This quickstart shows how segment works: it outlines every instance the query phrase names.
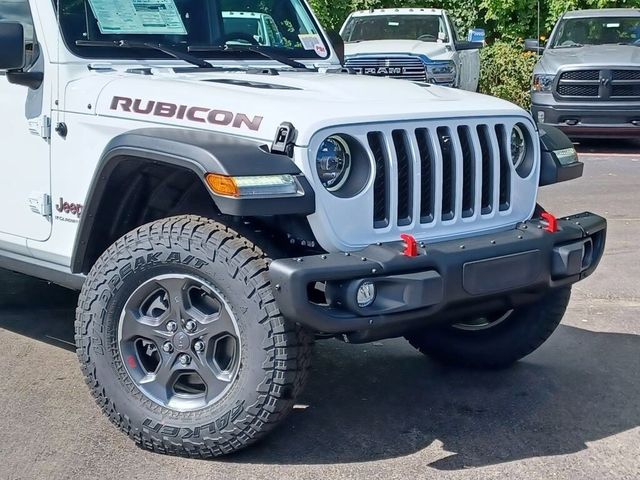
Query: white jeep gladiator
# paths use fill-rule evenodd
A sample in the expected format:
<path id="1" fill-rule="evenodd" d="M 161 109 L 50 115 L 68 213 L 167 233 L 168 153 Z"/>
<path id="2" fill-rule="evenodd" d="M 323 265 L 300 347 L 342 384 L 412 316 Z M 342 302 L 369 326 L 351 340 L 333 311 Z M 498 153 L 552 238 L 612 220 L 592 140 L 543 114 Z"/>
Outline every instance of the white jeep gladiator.
<path id="1" fill-rule="evenodd" d="M 484 46 L 483 41 L 471 42 L 461 38 L 453 19 L 446 10 L 427 8 L 396 8 L 394 9 L 375 9 L 354 12 L 347 18 L 340 32 L 345 44 L 346 66 L 362 74 L 408 80 L 416 82 L 427 82 L 438 85 L 459 88 L 470 91 L 477 91 L 480 77 L 480 57 L 479 50 Z"/>
<path id="2" fill-rule="evenodd" d="M 581 176 L 583 166 L 566 136 L 549 126 L 539 132 L 528 113 L 505 101 L 449 88 L 355 75 L 341 65 L 339 43 L 332 44 L 303 0 L 6 0 L 0 3 L 0 148 L 0 266 L 80 290 L 75 328 L 78 355 L 88 386 L 107 417 L 142 448 L 163 453 L 206 458 L 233 452 L 258 440 L 279 423 L 292 408 L 307 376 L 313 340 L 334 338 L 355 344 L 404 335 L 418 350 L 440 361 L 476 367 L 500 367 L 513 363 L 539 347 L 557 327 L 569 301 L 571 286 L 596 270 L 605 245 L 606 220 L 590 212 L 558 219 L 536 205 L 537 187 Z M 267 39 L 251 31 L 229 30 L 225 12 L 246 11 L 271 17 L 283 38 L 280 46 L 266 45 Z"/>

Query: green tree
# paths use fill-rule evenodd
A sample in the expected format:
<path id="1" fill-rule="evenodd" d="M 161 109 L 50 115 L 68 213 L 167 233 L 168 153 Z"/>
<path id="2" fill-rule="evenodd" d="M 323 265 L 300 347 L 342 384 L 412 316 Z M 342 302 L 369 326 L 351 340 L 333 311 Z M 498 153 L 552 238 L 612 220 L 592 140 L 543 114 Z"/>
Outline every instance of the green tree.
<path id="1" fill-rule="evenodd" d="M 374 8 L 417 7 L 427 6 L 447 9 L 456 20 L 458 27 L 463 33 L 472 27 L 484 27 L 490 40 L 514 41 L 519 39 L 537 36 L 538 15 L 538 0 L 437 0 L 430 2 L 411 0 L 311 0 L 311 4 L 326 28 L 338 30 L 351 11 Z M 596 8 L 623 7 L 640 7 L 640 0 L 540 0 L 541 20 L 541 33 L 547 37 L 560 15 L 566 10 Z"/>

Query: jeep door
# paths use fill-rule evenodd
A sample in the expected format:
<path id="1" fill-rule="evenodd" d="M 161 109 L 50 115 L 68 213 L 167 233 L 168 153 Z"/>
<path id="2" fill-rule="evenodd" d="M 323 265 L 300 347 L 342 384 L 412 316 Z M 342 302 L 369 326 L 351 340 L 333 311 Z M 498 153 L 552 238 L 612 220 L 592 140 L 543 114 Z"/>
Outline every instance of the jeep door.
<path id="1" fill-rule="evenodd" d="M 15 72 L 11 74 L 14 83 L 10 83 L 6 72 L 0 72 L 0 245 L 12 244 L 24 245 L 24 239 L 43 241 L 49 238 L 51 231 L 51 218 L 49 209 L 50 179 L 50 146 L 47 128 L 50 111 L 50 82 L 44 81 L 39 87 L 22 85 L 14 82 L 27 83 L 27 76 Z M 0 22 L 19 22 L 23 25 L 26 48 L 26 66 L 22 72 L 44 72 L 44 51 L 38 45 L 36 38 L 36 26 L 28 0 L 1 0 L 0 5 Z"/>

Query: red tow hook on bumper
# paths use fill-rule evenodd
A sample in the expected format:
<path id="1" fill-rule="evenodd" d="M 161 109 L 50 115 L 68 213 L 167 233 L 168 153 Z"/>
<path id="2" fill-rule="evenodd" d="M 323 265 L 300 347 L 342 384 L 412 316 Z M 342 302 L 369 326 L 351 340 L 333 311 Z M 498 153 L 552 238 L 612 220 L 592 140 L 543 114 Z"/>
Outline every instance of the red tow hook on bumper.
<path id="1" fill-rule="evenodd" d="M 556 233 L 558 230 L 558 222 L 556 217 L 550 213 L 546 212 L 541 213 L 541 218 L 547 222 L 547 226 L 545 230 L 550 233 Z"/>
<path id="2" fill-rule="evenodd" d="M 406 234 L 401 234 L 401 238 L 405 243 L 405 249 L 402 255 L 409 257 L 418 257 L 418 245 L 416 239 L 412 235 Z"/>

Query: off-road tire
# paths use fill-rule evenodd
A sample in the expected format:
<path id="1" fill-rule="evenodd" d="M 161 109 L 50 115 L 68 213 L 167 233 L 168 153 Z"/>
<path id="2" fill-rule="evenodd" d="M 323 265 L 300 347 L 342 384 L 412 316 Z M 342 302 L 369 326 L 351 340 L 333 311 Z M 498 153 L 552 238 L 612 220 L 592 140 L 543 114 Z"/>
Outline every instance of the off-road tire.
<path id="1" fill-rule="evenodd" d="M 284 419 L 304 385 L 310 361 L 312 336 L 281 316 L 273 297 L 267 272 L 269 261 L 258 247 L 225 226 L 205 218 L 182 216 L 162 220 L 137 228 L 114 243 L 99 259 L 89 274 L 79 299 L 75 326 L 77 353 L 88 385 L 99 406 L 112 422 L 142 448 L 160 453 L 198 458 L 209 458 L 237 451 L 257 441 Z M 212 282 L 224 295 L 236 317 L 243 345 L 236 379 L 229 391 L 218 401 L 201 410 L 177 412 L 155 402 L 143 394 L 129 375 L 118 350 L 117 327 L 120 317 L 118 308 L 133 289 L 149 278 L 166 272 L 183 272 Z"/>
<path id="2" fill-rule="evenodd" d="M 516 309 L 503 321 L 486 329 L 474 330 L 467 330 L 452 326 L 424 329 L 405 336 L 409 343 L 422 353 L 442 363 L 463 367 L 492 369 L 508 367 L 537 349 L 547 340 L 560 324 L 570 299 L 571 287 L 553 289 L 537 302 Z"/>

